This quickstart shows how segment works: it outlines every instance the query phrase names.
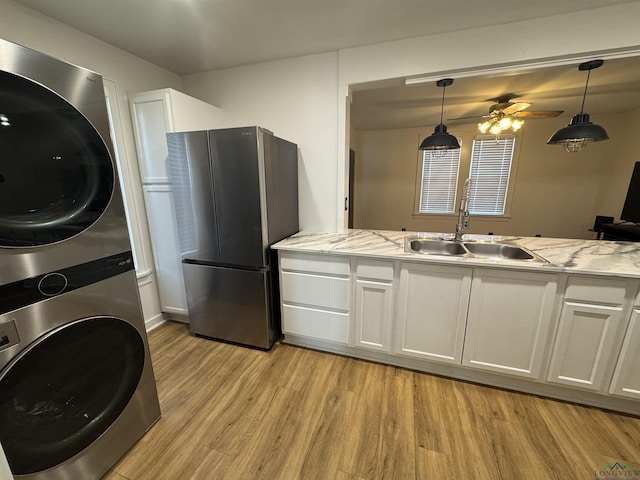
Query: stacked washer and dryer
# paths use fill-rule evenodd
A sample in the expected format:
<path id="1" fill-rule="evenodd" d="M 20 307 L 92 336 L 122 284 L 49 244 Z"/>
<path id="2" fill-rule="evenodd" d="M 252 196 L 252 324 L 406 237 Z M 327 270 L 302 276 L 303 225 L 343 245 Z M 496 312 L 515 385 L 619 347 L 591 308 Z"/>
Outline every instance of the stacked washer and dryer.
<path id="1" fill-rule="evenodd" d="M 102 78 L 97 74 L 0 39 L 0 441 L 15 479 L 98 479 L 159 419 L 160 411 L 138 292 L 131 248 L 110 135 Z"/>

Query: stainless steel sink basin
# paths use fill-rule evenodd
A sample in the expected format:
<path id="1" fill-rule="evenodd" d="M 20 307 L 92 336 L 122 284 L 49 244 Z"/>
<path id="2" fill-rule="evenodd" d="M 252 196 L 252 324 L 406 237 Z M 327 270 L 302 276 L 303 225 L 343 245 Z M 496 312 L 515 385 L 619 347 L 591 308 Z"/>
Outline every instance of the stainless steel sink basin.
<path id="1" fill-rule="evenodd" d="M 473 258 L 484 258 L 525 261 L 545 263 L 546 260 L 523 248 L 518 246 L 492 242 L 456 242 L 452 240 L 445 240 L 433 238 L 427 238 L 405 237 L 405 252 L 410 253 L 417 253 L 429 255 L 451 256 Z"/>
<path id="2" fill-rule="evenodd" d="M 465 243 L 464 246 L 469 252 L 475 255 L 486 257 L 523 260 L 531 260 L 537 257 L 521 247 L 503 244 L 491 243 Z"/>
<path id="3" fill-rule="evenodd" d="M 438 255 L 453 256 L 459 256 L 464 255 L 468 252 L 462 245 L 462 244 L 447 240 L 427 239 L 414 239 L 409 241 L 409 248 L 410 252 Z"/>

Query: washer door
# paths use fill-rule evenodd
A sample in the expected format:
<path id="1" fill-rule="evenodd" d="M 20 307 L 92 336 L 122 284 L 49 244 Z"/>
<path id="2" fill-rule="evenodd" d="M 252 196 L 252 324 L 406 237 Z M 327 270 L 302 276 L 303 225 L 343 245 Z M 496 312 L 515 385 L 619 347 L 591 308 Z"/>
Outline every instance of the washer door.
<path id="1" fill-rule="evenodd" d="M 74 236 L 91 226 L 107 208 L 114 186 L 114 168 L 108 151 L 101 137 L 87 119 L 63 98 L 40 85 L 17 75 L 0 71 L 0 247 L 30 247 L 58 242 Z"/>
<path id="2" fill-rule="evenodd" d="M 98 317 L 72 322 L 56 329 L 34 342 L 10 362 L 0 375 L 0 440 L 14 475 L 25 475 L 45 470 L 65 462 L 86 448 L 108 429 L 125 408 L 135 393 L 143 370 L 145 354 L 143 342 L 137 330 L 126 321 L 111 317 Z"/>

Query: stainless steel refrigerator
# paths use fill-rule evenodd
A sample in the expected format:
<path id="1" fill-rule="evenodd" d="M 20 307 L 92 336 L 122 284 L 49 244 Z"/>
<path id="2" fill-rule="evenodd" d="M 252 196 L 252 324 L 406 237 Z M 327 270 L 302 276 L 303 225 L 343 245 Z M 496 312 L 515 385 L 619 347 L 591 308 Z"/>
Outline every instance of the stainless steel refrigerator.
<path id="1" fill-rule="evenodd" d="M 194 334 L 263 349 L 270 349 L 280 334 L 277 262 L 269 245 L 298 232 L 297 146 L 259 127 L 236 128 L 167 134 L 168 151 L 168 169 L 171 181 L 187 298 L 190 332 Z"/>

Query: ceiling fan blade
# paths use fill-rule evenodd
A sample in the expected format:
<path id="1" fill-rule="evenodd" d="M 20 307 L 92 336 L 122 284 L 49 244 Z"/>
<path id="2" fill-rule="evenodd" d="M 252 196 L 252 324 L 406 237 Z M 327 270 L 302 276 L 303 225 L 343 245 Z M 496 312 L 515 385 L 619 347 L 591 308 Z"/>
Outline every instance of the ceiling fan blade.
<path id="1" fill-rule="evenodd" d="M 470 116 L 453 118 L 449 118 L 448 117 L 447 122 L 466 121 L 472 121 L 470 120 L 477 121 L 482 121 L 483 119 L 490 118 L 490 115 L 477 115 L 475 116 Z"/>
<path id="2" fill-rule="evenodd" d="M 515 102 L 503 109 L 501 110 L 506 114 L 513 114 L 517 112 L 523 111 L 531 106 L 531 103 L 523 102 Z"/>
<path id="3" fill-rule="evenodd" d="M 547 118 L 556 117 L 563 113 L 563 110 L 550 110 L 546 111 L 522 111 L 512 114 L 517 117 L 526 118 Z"/>

